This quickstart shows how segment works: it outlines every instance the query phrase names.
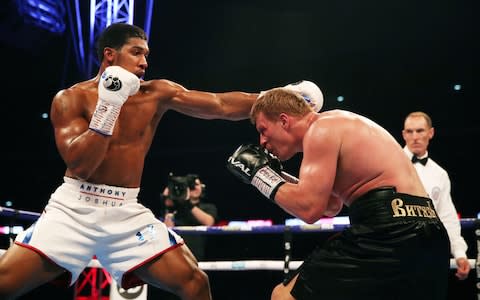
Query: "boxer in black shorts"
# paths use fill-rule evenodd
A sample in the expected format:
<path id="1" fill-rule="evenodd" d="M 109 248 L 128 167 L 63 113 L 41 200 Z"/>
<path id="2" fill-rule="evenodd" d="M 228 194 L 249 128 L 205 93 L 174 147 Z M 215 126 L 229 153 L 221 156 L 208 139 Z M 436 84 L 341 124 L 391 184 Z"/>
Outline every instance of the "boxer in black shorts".
<path id="1" fill-rule="evenodd" d="M 349 208 L 350 214 L 351 226 L 342 232 L 328 240 L 323 246 L 316 249 L 292 276 L 299 275 L 291 293 L 297 299 L 319 299 L 314 295 L 322 295 L 322 299 L 445 299 L 449 267 L 448 241 L 444 236 L 443 226 L 436 214 L 431 199 L 396 193 L 392 186 L 373 190 L 356 200 Z M 425 287 L 435 287 L 433 290 Z"/>
<path id="2" fill-rule="evenodd" d="M 228 159 L 227 168 L 244 182 L 251 184 L 263 194 L 286 212 L 310 224 L 325 216 L 332 217 L 338 214 L 345 205 L 349 209 L 351 227 L 334 236 L 315 250 L 289 279 L 273 288 L 271 300 L 312 299 L 340 300 L 445 299 L 447 286 L 449 266 L 449 242 L 445 228 L 438 218 L 434 208 L 414 168 L 398 143 L 386 130 L 374 122 L 360 115 L 342 110 L 334 110 L 317 113 L 311 110 L 297 93 L 277 87 L 265 93 L 255 102 L 250 113 L 250 118 L 260 135 L 260 145 L 241 145 Z M 288 160 L 301 151 L 302 157 L 298 178 L 283 171 L 280 161 Z"/>

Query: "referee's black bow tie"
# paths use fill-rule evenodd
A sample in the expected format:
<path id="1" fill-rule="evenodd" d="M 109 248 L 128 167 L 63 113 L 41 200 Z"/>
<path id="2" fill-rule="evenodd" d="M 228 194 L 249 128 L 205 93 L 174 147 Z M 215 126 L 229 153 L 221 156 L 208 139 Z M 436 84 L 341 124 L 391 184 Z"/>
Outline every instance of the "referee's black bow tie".
<path id="1" fill-rule="evenodd" d="M 413 155 L 411 160 L 413 164 L 418 162 L 425 166 L 428 160 L 428 157 L 425 157 L 421 159 L 420 160 L 417 156 Z"/>

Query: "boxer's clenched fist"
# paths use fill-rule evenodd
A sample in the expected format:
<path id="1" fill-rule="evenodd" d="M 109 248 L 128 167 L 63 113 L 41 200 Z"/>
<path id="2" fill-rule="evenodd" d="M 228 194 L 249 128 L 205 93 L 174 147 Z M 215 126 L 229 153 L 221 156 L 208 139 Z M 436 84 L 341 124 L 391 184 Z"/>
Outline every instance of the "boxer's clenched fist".
<path id="1" fill-rule="evenodd" d="M 259 145 L 248 144 L 239 146 L 235 152 L 227 159 L 227 169 L 245 183 L 253 185 L 264 195 L 271 200 L 274 201 L 275 195 L 278 189 L 285 181 L 280 174 L 282 169 L 280 161 Z"/>
<path id="2" fill-rule="evenodd" d="M 126 70 L 119 66 L 108 66 L 102 74 L 98 86 L 98 95 L 99 97 L 95 111 L 90 122 L 89 128 L 104 135 L 111 136 L 113 132 L 114 127 L 122 106 L 128 98 L 130 96 L 138 92 L 140 85 L 140 79 L 134 74 Z"/>

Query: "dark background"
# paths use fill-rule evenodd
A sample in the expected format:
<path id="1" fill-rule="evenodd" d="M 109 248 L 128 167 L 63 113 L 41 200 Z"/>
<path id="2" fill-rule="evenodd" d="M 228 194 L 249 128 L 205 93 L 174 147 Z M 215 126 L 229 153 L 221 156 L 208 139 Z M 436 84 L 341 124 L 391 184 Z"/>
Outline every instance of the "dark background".
<path id="1" fill-rule="evenodd" d="M 412 110 L 424 110 L 432 116 L 436 132 L 430 148 L 430 155 L 451 174 L 453 197 L 458 210 L 465 217 L 473 217 L 480 211 L 475 187 L 479 162 L 474 145 L 480 135 L 479 119 L 477 115 L 478 87 L 477 83 L 479 47 L 478 43 L 479 23 L 474 15 L 479 3 L 472 0 L 444 1 L 244 1 L 187 1 L 155 2 L 150 37 L 151 54 L 146 79 L 165 78 L 175 81 L 189 88 L 216 92 L 234 90 L 255 92 L 303 79 L 315 81 L 324 92 L 325 102 L 324 109 L 342 108 L 354 111 L 371 118 L 389 130 L 402 145 L 401 131 L 405 115 Z M 0 205 L 9 199 L 16 208 L 40 212 L 52 191 L 62 180 L 64 165 L 56 151 L 50 121 L 40 117 L 43 112 L 49 112 L 52 97 L 60 89 L 84 79 L 75 61 L 69 28 L 61 35 L 50 34 L 23 23 L 11 11 L 3 7 L 0 16 L 0 40 L 4 91 L 1 123 L 3 130 L 1 163 L 4 171 L 3 187 L 0 191 Z M 283 222 L 285 215 L 276 207 L 263 199 L 256 190 L 237 181 L 225 168 L 225 160 L 241 143 L 258 140 L 257 134 L 248 121 L 233 122 L 218 120 L 208 121 L 187 117 L 172 111 L 167 113 L 161 123 L 146 162 L 141 200 L 155 210 L 159 204 L 158 197 L 170 172 L 180 175 L 192 172 L 200 174 L 207 185 L 210 201 L 215 202 L 223 219 L 273 218 L 277 222 Z M 300 156 L 285 163 L 285 169 L 296 175 Z M 462 90 L 454 91 L 453 84 L 462 84 Z M 342 103 L 335 100 L 340 94 L 346 98 Z"/>
<path id="2" fill-rule="evenodd" d="M 404 118 L 410 111 L 423 110 L 432 116 L 436 133 L 428 153 L 450 173 L 454 203 L 462 217 L 475 217 L 480 210 L 476 189 L 479 160 L 475 147 L 480 134 L 478 107 L 479 24 L 477 0 L 380 1 L 332 0 L 269 1 L 226 0 L 222 1 L 155 1 L 149 44 L 151 51 L 146 79 L 165 78 L 178 82 L 188 88 L 216 92 L 235 90 L 256 92 L 302 79 L 312 80 L 322 88 L 325 99 L 324 109 L 342 108 L 366 115 L 386 128 L 403 145 L 401 134 Z M 2 129 L 1 164 L 3 172 L 0 205 L 12 200 L 14 208 L 40 212 L 47 202 L 50 194 L 61 182 L 65 167 L 56 150 L 50 120 L 41 118 L 41 114 L 49 111 L 52 98 L 57 91 L 85 78 L 75 62 L 69 27 L 62 35 L 51 34 L 23 23 L 9 2 L 0 9 L 0 42 L 3 97 L 1 124 Z M 192 172 L 200 174 L 207 186 L 209 200 L 218 206 L 221 220 L 271 219 L 281 224 L 288 215 L 266 200 L 253 187 L 242 184 L 224 169 L 226 158 L 243 142 L 257 142 L 257 134 L 248 121 L 231 122 L 219 120 L 205 121 L 184 116 L 172 111 L 166 114 L 160 125 L 146 161 L 140 200 L 155 212 L 160 207 L 159 194 L 163 189 L 170 171 L 180 175 Z M 296 175 L 301 156 L 285 163 L 285 169 Z M 455 84 L 463 85 L 459 92 L 452 89 Z M 344 96 L 344 102 L 337 102 L 337 96 Z M 143 1 L 137 1 L 139 12 Z"/>

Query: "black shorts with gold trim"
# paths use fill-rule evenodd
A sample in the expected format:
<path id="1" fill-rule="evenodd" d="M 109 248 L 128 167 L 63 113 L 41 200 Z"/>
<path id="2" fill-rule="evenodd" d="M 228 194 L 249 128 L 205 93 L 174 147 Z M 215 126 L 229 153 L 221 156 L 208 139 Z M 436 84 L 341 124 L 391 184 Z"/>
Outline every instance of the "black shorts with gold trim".
<path id="1" fill-rule="evenodd" d="M 314 250 L 299 268 L 283 284 L 287 284 L 295 275 L 299 275 L 291 293 L 297 299 L 357 300 L 362 299 L 376 300 L 403 299 L 441 300 L 446 299 L 448 279 L 450 251 L 448 236 L 434 209 L 431 199 L 399 193 L 392 186 L 372 190 L 359 198 L 349 207 L 350 227 L 336 234 Z"/>

